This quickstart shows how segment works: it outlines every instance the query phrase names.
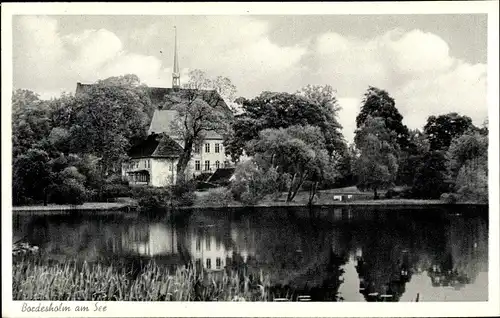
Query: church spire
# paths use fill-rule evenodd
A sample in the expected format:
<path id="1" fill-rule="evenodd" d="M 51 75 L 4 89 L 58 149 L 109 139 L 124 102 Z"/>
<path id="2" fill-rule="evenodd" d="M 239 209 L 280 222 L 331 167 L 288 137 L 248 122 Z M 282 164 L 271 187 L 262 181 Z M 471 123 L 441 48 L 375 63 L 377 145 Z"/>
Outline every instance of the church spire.
<path id="1" fill-rule="evenodd" d="M 180 76 L 178 60 L 177 43 L 177 30 L 175 26 L 174 25 L 175 39 L 174 58 L 174 62 L 172 76 L 172 88 L 176 89 L 180 88 Z"/>

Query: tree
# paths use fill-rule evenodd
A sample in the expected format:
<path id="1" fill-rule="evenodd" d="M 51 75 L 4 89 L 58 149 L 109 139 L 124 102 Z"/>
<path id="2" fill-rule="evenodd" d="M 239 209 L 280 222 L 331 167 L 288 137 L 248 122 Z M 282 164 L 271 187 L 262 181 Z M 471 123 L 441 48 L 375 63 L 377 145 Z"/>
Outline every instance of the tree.
<path id="1" fill-rule="evenodd" d="M 14 159 L 13 166 L 13 200 L 15 204 L 21 203 L 25 203 L 26 199 L 43 200 L 44 205 L 47 205 L 48 199 L 48 191 L 49 187 L 53 181 L 53 175 L 47 152 L 37 149 L 29 149 L 26 153 L 18 156 Z"/>
<path id="2" fill-rule="evenodd" d="M 461 200 L 488 203 L 488 173 L 487 160 L 480 157 L 465 161 L 465 163 L 460 169 L 457 175 L 455 186 L 456 191 L 460 196 Z"/>
<path id="3" fill-rule="evenodd" d="M 109 86 L 101 81 L 96 84 L 89 87 L 87 91 L 75 98 L 74 111 L 71 117 L 69 131 L 71 138 L 71 152 L 76 153 L 93 154 L 100 158 L 101 173 L 105 176 L 118 170 L 126 154 L 126 150 L 134 141 L 144 139 L 148 124 L 148 117 L 144 110 L 147 109 L 146 100 L 132 87 L 121 87 Z"/>
<path id="4" fill-rule="evenodd" d="M 485 161 L 487 168 L 488 142 L 488 136 L 481 135 L 480 133 L 471 131 L 453 139 L 447 151 L 448 165 L 448 169 L 451 180 L 455 180 L 461 167 L 465 165 L 469 161 L 479 159 Z"/>
<path id="5" fill-rule="evenodd" d="M 36 148 L 43 149 L 46 144 L 46 140 L 52 128 L 50 117 L 50 109 L 47 102 L 40 100 L 38 95 L 31 91 L 27 90 L 15 90 L 12 96 L 12 130 L 13 156 L 15 157 L 21 154 L 25 154 L 30 148 Z"/>
<path id="6" fill-rule="evenodd" d="M 403 117 L 396 108 L 394 99 L 384 90 L 370 86 L 364 96 L 360 112 L 356 118 L 356 125 L 358 129 L 367 121 L 369 117 L 375 118 L 378 117 L 383 119 L 386 129 L 391 132 L 394 132 L 396 136 L 396 140 L 400 149 L 405 150 L 408 146 L 408 142 L 409 134 L 408 129 L 402 122 Z"/>
<path id="7" fill-rule="evenodd" d="M 198 90 L 191 90 L 193 91 L 183 92 L 181 97 L 174 95 L 169 97 L 169 102 L 173 105 L 171 109 L 177 111 L 176 117 L 172 124 L 171 128 L 174 135 L 182 140 L 183 151 L 177 163 L 177 177 L 180 182 L 184 181 L 185 177 L 185 171 L 192 156 L 193 146 L 202 142 L 208 132 L 214 132 L 222 134 L 226 133 L 228 129 L 228 123 L 231 116 L 225 111 L 212 106 L 207 102 L 207 97 L 209 102 L 212 96 L 215 100 L 217 92 L 214 91 L 206 93 L 203 99 Z M 171 100 L 176 98 L 176 102 Z"/>
<path id="8" fill-rule="evenodd" d="M 244 152 L 248 152 L 247 146 L 247 142 L 259 139 L 259 133 L 265 129 L 274 129 L 285 128 L 296 125 L 307 126 L 314 126 L 319 127 L 327 146 L 329 150 L 340 151 L 345 144 L 336 124 L 330 119 L 334 118 L 329 109 L 306 97 L 297 94 L 264 92 L 258 96 L 251 100 L 240 100 L 244 112 L 240 115 L 236 116 L 232 126 L 231 133 L 225 140 L 226 153 L 236 161 Z"/>
<path id="9" fill-rule="evenodd" d="M 430 150 L 447 150 L 453 138 L 457 137 L 463 134 L 467 131 L 473 128 L 473 126 L 471 118 L 467 116 L 462 116 L 456 113 L 451 113 L 437 116 L 431 116 L 427 119 L 427 123 L 424 127 L 424 132 L 428 137 L 430 144 Z"/>
<path id="10" fill-rule="evenodd" d="M 345 142 L 341 131 L 342 127 L 338 121 L 338 114 L 341 109 L 336 97 L 336 91 L 329 85 L 307 85 L 296 93 L 305 97 L 320 106 L 322 110 L 322 115 L 325 116 L 324 120 L 317 125 L 321 128 L 323 134 L 325 135 L 326 147 L 331 156 L 336 151 L 339 156 L 343 156 L 347 150 L 347 145 Z"/>
<path id="11" fill-rule="evenodd" d="M 449 182 L 447 177 L 446 158 L 442 151 L 430 151 L 423 156 L 421 165 L 417 167 L 412 189 L 414 195 L 419 198 L 438 199 L 442 193 L 448 192 L 449 188 Z"/>
<path id="12" fill-rule="evenodd" d="M 394 183 L 398 169 L 398 156 L 399 150 L 398 145 L 394 141 L 397 137 L 394 132 L 388 129 L 385 124 L 385 120 L 380 117 L 373 118 L 369 115 L 359 128 L 357 129 L 355 135 L 355 144 L 360 154 L 355 163 L 355 169 L 358 180 L 358 187 L 366 189 L 370 189 L 374 191 L 374 198 L 378 200 L 378 195 L 377 190 L 391 185 Z"/>
<path id="13" fill-rule="evenodd" d="M 417 129 L 409 131 L 409 142 L 408 146 L 407 151 L 400 152 L 400 156 L 398 174 L 396 183 L 401 185 L 405 185 L 412 186 L 415 176 L 416 171 L 415 167 L 417 167 L 421 164 L 424 154 L 429 151 L 429 143 L 426 135 L 421 132 Z"/>
<path id="14" fill-rule="evenodd" d="M 325 145 L 324 138 L 319 128 L 312 126 L 291 126 L 287 128 L 273 129 L 266 129 L 260 132 L 259 139 L 249 142 L 248 148 L 250 154 L 255 154 L 258 161 L 262 162 L 261 166 L 268 168 L 276 168 L 280 175 L 287 174 L 290 178 L 287 199 L 287 203 L 293 200 L 305 181 L 309 180 L 313 182 L 313 191 L 311 191 L 309 200 L 311 204 L 317 190 L 318 183 L 324 178 L 334 176 L 333 165 L 329 158 Z"/>
<path id="15" fill-rule="evenodd" d="M 215 90 L 224 100 L 229 106 L 234 102 L 237 89 L 235 85 L 231 81 L 228 77 L 219 76 L 214 79 L 209 78 L 205 72 L 198 69 L 193 69 L 188 74 L 189 81 L 182 86 L 187 89 L 206 90 Z"/>
<path id="16" fill-rule="evenodd" d="M 267 168 L 267 169 L 259 165 L 255 159 L 251 159 L 237 165 L 235 171 L 234 180 L 231 184 L 231 192 L 235 199 L 249 205 L 254 205 L 264 198 L 267 194 L 276 194 L 280 191 L 282 179 L 280 179 L 280 176 L 275 167 Z"/>

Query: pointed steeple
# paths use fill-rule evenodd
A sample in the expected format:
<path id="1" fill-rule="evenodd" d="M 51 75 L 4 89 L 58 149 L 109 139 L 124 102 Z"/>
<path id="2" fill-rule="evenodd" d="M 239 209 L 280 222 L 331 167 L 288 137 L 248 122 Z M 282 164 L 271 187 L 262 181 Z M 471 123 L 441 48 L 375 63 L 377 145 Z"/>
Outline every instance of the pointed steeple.
<path id="1" fill-rule="evenodd" d="M 175 39 L 174 58 L 174 62 L 172 76 L 172 88 L 176 89 L 180 88 L 180 76 L 178 60 L 177 43 L 177 30 L 175 26 L 174 25 Z"/>

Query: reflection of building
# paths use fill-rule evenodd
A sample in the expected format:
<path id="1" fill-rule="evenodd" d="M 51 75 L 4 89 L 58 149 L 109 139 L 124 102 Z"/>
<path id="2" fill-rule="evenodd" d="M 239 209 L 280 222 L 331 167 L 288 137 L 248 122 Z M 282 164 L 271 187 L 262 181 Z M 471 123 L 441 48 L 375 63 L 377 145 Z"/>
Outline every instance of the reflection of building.
<path id="1" fill-rule="evenodd" d="M 231 264 L 233 251 L 232 249 L 228 249 L 223 243 L 222 236 L 218 233 L 211 233 L 207 229 L 200 228 L 191 230 L 191 240 L 190 253 L 195 265 L 197 269 L 203 268 L 209 270 L 222 270 L 227 264 Z"/>
<path id="2" fill-rule="evenodd" d="M 139 255 L 150 256 L 178 254 L 177 238 L 177 234 L 171 225 L 160 223 L 154 223 L 152 224 L 145 224 L 142 226 L 129 227 L 125 233 L 123 233 L 122 240 L 123 245 L 128 251 L 138 253 Z"/>

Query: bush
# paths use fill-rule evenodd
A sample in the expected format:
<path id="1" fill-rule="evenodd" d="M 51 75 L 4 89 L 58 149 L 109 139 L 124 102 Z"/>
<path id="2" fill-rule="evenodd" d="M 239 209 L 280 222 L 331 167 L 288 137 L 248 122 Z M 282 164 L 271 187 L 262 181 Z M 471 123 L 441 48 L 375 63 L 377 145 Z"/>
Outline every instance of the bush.
<path id="1" fill-rule="evenodd" d="M 203 206 L 222 206 L 227 207 L 233 200 L 233 196 L 230 190 L 226 188 L 214 188 L 216 189 L 211 189 L 207 191 L 204 195 L 200 197 L 198 201 L 198 205 Z"/>
<path id="2" fill-rule="evenodd" d="M 70 204 L 75 205 L 82 204 L 87 198 L 87 192 L 85 188 L 82 183 L 75 179 L 68 179 L 64 180 L 62 184 L 53 185 L 50 189 L 49 201 L 58 204 Z"/>
<path id="3" fill-rule="evenodd" d="M 122 183 L 108 183 L 103 186 L 101 190 L 101 198 L 99 199 L 103 200 L 107 201 L 107 200 L 119 197 L 127 197 L 131 195 L 131 190 L 129 186 Z"/>
<path id="4" fill-rule="evenodd" d="M 170 186 L 171 191 L 173 199 L 175 200 L 175 204 L 182 206 L 189 206 L 193 205 L 196 198 L 195 192 L 196 186 L 196 182 L 192 181 L 181 182 L 181 183 Z"/>
<path id="5" fill-rule="evenodd" d="M 231 184 L 231 192 L 233 195 L 234 199 L 248 205 L 254 205 L 264 198 L 266 195 L 271 194 L 274 196 L 278 195 L 281 188 L 286 184 L 286 180 L 277 172 L 277 168 L 263 169 L 265 168 L 259 167 L 254 161 L 250 160 L 237 166 L 235 172 L 235 179 Z"/>
<path id="6" fill-rule="evenodd" d="M 394 197 L 396 197 L 401 193 L 393 189 L 390 189 L 386 191 L 385 196 L 386 199 L 390 199 Z"/>
<path id="7" fill-rule="evenodd" d="M 156 211 L 163 210 L 171 204 L 172 193 L 169 188 L 163 187 L 137 187 L 132 190 L 132 197 L 137 200 L 138 205 L 144 210 L 149 210 Z"/>
<path id="8" fill-rule="evenodd" d="M 399 197 L 402 198 L 407 199 L 411 199 L 415 198 L 415 195 L 412 188 L 411 188 L 403 190 L 399 193 Z"/>
<path id="9" fill-rule="evenodd" d="M 456 195 L 452 193 L 444 193 L 440 196 L 440 200 L 446 203 L 453 204 L 457 202 L 458 200 Z"/>

